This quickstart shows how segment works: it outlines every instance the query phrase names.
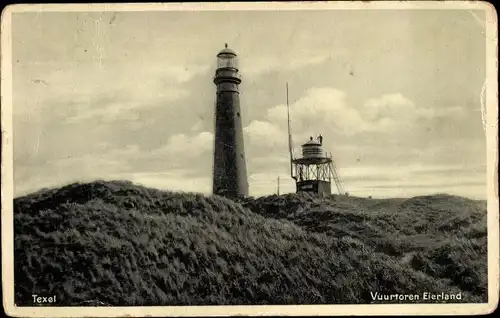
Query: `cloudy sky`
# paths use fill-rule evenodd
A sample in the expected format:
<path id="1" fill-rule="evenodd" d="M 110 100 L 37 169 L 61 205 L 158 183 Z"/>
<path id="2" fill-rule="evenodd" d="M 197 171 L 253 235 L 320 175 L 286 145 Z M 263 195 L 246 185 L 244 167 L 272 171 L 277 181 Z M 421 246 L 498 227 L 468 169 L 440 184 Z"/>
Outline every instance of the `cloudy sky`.
<path id="1" fill-rule="evenodd" d="M 288 174 L 285 82 L 289 82 L 294 147 L 297 152 L 310 135 L 323 134 L 326 151 L 332 152 L 347 191 L 355 196 L 402 197 L 443 192 L 475 198 L 486 198 L 486 143 L 481 114 L 481 93 L 485 78 L 485 12 L 460 10 L 418 11 L 362 10 L 322 11 L 93 12 L 14 13 L 12 20 L 14 164 L 15 197 L 41 188 L 97 179 L 123 179 L 158 188 L 211 193 L 211 185 L 215 87 L 212 82 L 217 54 L 226 41 L 238 54 L 243 82 L 240 86 L 246 156 L 251 196 L 266 195 L 276 191 L 276 179 L 280 175 L 282 192 L 294 192 L 294 185 Z"/>

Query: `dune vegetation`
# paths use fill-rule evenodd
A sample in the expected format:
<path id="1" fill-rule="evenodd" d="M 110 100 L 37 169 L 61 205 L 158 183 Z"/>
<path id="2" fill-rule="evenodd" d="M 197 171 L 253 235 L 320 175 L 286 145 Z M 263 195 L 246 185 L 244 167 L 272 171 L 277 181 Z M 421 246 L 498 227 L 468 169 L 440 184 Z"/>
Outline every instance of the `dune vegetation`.
<path id="1" fill-rule="evenodd" d="M 222 197 L 164 191 L 143 187 L 124 181 L 97 181 L 89 183 L 75 183 L 56 189 L 46 189 L 14 199 L 15 297 L 17 305 L 33 305 L 32 295 L 57 295 L 57 305 L 140 305 L 355 304 L 374 302 L 371 293 L 388 294 L 461 293 L 461 302 L 487 302 L 486 203 L 449 195 L 437 195 L 400 199 L 371 199 L 332 195 L 327 198 L 319 198 L 306 194 L 289 194 L 233 201 Z"/>

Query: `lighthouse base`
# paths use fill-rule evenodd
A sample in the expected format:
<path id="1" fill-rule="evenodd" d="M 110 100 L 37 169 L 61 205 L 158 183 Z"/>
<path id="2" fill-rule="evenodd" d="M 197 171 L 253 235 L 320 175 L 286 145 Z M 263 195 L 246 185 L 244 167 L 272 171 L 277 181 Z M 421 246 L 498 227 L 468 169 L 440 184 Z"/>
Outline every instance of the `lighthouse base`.
<path id="1" fill-rule="evenodd" d="M 331 183 L 327 181 L 317 180 L 303 180 L 305 181 L 300 181 L 296 183 L 296 191 L 297 193 L 304 192 L 312 193 L 317 195 L 321 197 L 325 197 L 326 196 L 331 195 Z"/>

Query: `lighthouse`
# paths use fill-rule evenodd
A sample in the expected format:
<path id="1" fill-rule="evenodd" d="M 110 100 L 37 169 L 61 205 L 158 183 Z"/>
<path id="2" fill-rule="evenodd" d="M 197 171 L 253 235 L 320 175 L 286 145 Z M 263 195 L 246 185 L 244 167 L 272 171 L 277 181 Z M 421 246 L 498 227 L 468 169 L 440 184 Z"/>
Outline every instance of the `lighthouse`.
<path id="1" fill-rule="evenodd" d="M 213 160 L 213 193 L 219 195 L 231 198 L 243 197 L 248 196 L 248 186 L 244 145 L 241 109 L 240 110 L 239 87 L 241 80 L 239 75 L 237 54 L 226 45 L 217 55 L 217 67 L 213 81 L 216 86 L 215 121 L 215 134 Z"/>

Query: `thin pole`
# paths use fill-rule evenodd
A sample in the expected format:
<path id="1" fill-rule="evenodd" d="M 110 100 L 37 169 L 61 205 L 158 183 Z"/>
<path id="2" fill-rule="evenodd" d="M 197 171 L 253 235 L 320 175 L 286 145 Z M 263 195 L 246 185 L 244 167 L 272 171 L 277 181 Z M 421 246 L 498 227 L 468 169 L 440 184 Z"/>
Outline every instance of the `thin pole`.
<path id="1" fill-rule="evenodd" d="M 280 179 L 278 175 L 277 182 L 277 194 L 279 197 L 280 193 Z"/>
<path id="2" fill-rule="evenodd" d="M 290 114 L 289 99 L 288 82 L 286 82 L 286 98 L 287 106 L 288 126 L 288 137 L 290 161 L 290 174 L 293 179 L 296 179 L 296 176 L 293 175 L 293 158 L 292 139 L 291 131 Z"/>

